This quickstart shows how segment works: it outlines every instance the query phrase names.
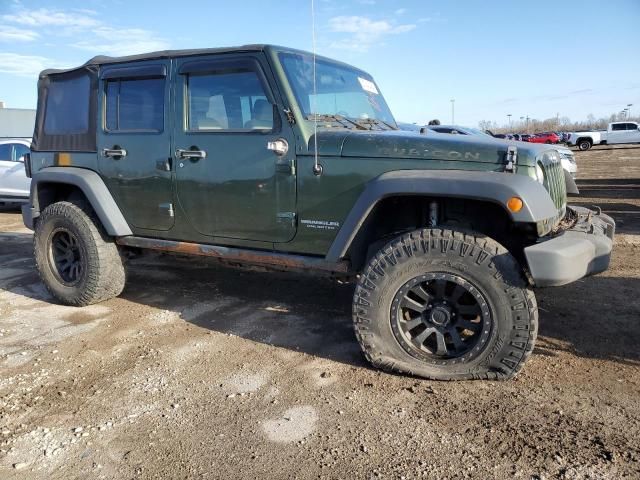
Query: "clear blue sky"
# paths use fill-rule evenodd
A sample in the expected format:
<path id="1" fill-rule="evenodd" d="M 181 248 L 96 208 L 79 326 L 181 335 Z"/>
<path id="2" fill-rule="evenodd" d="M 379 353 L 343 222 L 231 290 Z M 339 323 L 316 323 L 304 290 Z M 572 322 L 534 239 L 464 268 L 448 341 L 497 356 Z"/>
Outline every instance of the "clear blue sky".
<path id="1" fill-rule="evenodd" d="M 451 98 L 455 98 L 456 124 L 475 125 L 483 119 L 507 123 L 507 114 L 542 119 L 559 114 L 578 121 L 591 113 L 598 117 L 619 111 L 631 102 L 634 116 L 640 112 L 640 0 L 535 1 L 335 0 L 316 0 L 317 52 L 351 63 L 370 72 L 376 79 L 398 120 L 422 123 L 436 117 L 449 123 L 451 115 Z M 76 66 L 96 54 L 120 55 L 161 49 L 227 46 L 254 43 L 273 43 L 310 50 L 311 44 L 310 0 L 191 0 L 170 2 L 149 0 L 0 0 L 0 98 L 10 107 L 35 108 L 37 72 L 46 67 Z"/>

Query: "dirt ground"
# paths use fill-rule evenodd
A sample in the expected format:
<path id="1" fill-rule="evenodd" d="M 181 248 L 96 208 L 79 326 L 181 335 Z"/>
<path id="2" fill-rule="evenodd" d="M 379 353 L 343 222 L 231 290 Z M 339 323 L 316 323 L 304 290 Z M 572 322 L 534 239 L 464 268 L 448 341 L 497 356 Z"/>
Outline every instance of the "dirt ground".
<path id="1" fill-rule="evenodd" d="M 0 211 L 0 479 L 137 478 L 401 478 L 598 479 L 640 478 L 640 146 L 578 152 L 580 197 L 572 200 L 583 205 L 599 204 L 620 223 L 611 270 L 569 286 L 537 291 L 541 314 L 540 336 L 533 356 L 517 379 L 507 382 L 434 382 L 382 373 L 367 367 L 354 338 L 350 320 L 352 286 L 297 275 L 243 272 L 207 265 L 198 260 L 143 256 L 130 264 L 128 285 L 122 297 L 81 310 L 52 304 L 33 267 L 30 232 L 23 227 L 17 210 Z"/>

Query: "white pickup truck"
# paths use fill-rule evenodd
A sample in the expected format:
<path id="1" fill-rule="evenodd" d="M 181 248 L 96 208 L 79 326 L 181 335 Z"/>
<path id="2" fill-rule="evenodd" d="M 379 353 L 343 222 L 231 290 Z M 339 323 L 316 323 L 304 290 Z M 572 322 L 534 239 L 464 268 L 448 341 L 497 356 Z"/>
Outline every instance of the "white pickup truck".
<path id="1" fill-rule="evenodd" d="M 588 150 L 594 145 L 624 144 L 627 143 L 640 143 L 640 125 L 635 122 L 614 122 L 609 124 L 608 130 L 576 132 L 568 134 L 567 140 L 567 144 L 571 146 L 577 146 L 581 150 Z"/>

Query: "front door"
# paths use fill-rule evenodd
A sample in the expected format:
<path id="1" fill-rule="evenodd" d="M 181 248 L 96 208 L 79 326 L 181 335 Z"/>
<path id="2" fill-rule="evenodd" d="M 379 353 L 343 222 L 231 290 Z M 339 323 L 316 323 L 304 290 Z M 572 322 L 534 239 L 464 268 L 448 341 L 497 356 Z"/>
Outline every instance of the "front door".
<path id="1" fill-rule="evenodd" d="M 100 124 L 98 136 L 98 155 L 101 174 L 125 217 L 131 226 L 138 229 L 157 230 L 168 230 L 174 225 L 174 212 L 172 182 L 170 137 L 172 125 L 170 111 L 170 60 L 154 60 L 123 65 L 106 66 L 102 69 L 100 81 Z"/>
<path id="2" fill-rule="evenodd" d="M 296 198 L 294 137 L 281 107 L 282 103 L 263 57 L 257 54 L 223 55 L 180 58 L 175 63 L 175 104 L 176 118 L 183 121 L 175 124 L 173 149 L 175 161 L 177 200 L 192 226 L 203 235 L 235 239 L 271 242 L 285 242 L 293 238 L 296 230 L 295 206 Z"/>

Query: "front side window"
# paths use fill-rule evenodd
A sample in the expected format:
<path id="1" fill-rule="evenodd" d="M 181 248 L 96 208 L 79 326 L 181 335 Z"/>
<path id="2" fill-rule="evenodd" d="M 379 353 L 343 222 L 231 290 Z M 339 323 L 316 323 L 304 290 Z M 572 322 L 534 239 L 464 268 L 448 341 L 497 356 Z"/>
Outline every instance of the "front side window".
<path id="1" fill-rule="evenodd" d="M 30 152 L 30 149 L 26 146 L 22 144 L 14 144 L 13 147 L 14 147 L 14 151 L 13 155 L 15 161 L 23 161 L 23 156 Z"/>
<path id="2" fill-rule="evenodd" d="M 156 79 L 120 79 L 106 81 L 105 124 L 106 130 L 112 132 L 129 132 L 133 131 L 144 132 L 163 132 L 164 125 L 165 81 L 163 77 Z"/>
<path id="3" fill-rule="evenodd" d="M 395 127 L 396 123 L 384 98 L 379 91 L 371 76 L 361 71 L 342 64 L 321 59 L 316 60 L 315 88 L 314 79 L 313 57 L 305 54 L 281 53 L 280 58 L 288 80 L 306 119 L 312 119 L 317 115 L 339 115 L 346 118 L 361 120 L 379 120 Z"/>
<path id="4" fill-rule="evenodd" d="M 89 126 L 89 115 L 90 79 L 87 75 L 83 76 L 52 80 L 47 90 L 44 126 L 44 134 L 49 135 L 67 135 L 82 134 L 88 132 Z"/>
<path id="5" fill-rule="evenodd" d="M 186 79 L 187 91 L 187 131 L 215 131 L 219 130 L 242 131 L 271 131 L 274 127 L 274 106 L 269 102 L 263 85 L 256 71 L 241 71 L 237 72 L 205 73 L 189 74 Z"/>

